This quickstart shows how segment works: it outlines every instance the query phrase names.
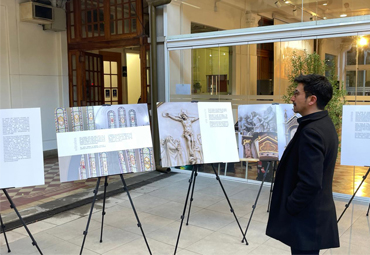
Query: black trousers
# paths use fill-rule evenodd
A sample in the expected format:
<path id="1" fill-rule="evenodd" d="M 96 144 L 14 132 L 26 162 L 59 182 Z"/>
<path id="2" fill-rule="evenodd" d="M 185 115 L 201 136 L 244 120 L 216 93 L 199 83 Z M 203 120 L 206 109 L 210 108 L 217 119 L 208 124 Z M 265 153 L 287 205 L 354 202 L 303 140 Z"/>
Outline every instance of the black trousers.
<path id="1" fill-rule="evenodd" d="M 313 250 L 309 251 L 305 250 L 304 251 L 295 249 L 293 248 L 291 248 L 291 254 L 294 255 L 299 254 L 314 255 L 319 255 L 319 250 Z"/>

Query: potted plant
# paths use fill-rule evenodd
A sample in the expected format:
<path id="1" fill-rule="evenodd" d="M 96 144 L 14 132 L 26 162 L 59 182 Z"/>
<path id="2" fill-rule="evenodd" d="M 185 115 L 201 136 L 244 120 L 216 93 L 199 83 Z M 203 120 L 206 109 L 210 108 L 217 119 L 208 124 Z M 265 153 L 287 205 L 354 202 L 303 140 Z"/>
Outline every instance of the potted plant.
<path id="1" fill-rule="evenodd" d="M 302 74 L 318 74 L 326 76 L 333 87 L 333 96 L 331 100 L 326 107 L 331 118 L 339 135 L 341 127 L 342 115 L 342 106 L 346 103 L 345 98 L 346 92 L 343 87 L 343 82 L 341 85 L 335 73 L 335 65 L 329 65 L 325 60 L 321 60 L 320 55 L 316 53 L 308 54 L 305 52 L 303 56 L 299 56 L 296 52 L 293 52 L 291 58 L 291 71 L 288 77 L 290 84 L 287 89 L 286 94 L 287 95 L 283 95 L 283 100 L 287 103 L 291 103 L 290 99 L 297 85 L 294 81 L 295 78 Z"/>
<path id="2" fill-rule="evenodd" d="M 201 84 L 199 82 L 195 82 L 197 83 L 194 83 L 193 88 L 194 92 L 196 93 L 200 93 L 201 89 Z"/>

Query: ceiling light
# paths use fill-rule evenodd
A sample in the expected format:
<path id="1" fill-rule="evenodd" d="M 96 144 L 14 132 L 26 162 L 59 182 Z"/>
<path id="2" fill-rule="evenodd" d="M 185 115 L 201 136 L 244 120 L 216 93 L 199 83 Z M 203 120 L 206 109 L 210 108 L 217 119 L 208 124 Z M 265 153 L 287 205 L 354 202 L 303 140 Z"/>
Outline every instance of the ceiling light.
<path id="1" fill-rule="evenodd" d="M 360 37 L 359 41 L 358 39 L 358 44 L 359 46 L 363 46 L 368 45 L 368 39 L 364 37 Z"/>
<path id="2" fill-rule="evenodd" d="M 281 7 L 281 4 L 279 0 L 277 0 L 275 3 L 276 7 L 279 8 Z"/>
<path id="3" fill-rule="evenodd" d="M 325 20 L 328 18 L 325 16 L 322 18 Z"/>
<path id="4" fill-rule="evenodd" d="M 340 17 L 347 17 L 347 14 L 341 14 Z"/>
<path id="5" fill-rule="evenodd" d="M 328 5 L 328 2 L 324 2 L 323 5 L 326 6 Z"/>

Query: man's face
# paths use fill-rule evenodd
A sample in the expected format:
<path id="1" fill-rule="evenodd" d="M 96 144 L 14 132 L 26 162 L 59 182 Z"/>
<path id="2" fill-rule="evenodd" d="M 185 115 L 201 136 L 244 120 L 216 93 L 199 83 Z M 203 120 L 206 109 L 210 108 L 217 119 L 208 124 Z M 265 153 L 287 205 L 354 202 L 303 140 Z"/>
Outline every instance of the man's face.
<path id="1" fill-rule="evenodd" d="M 306 115 L 308 104 L 308 103 L 305 92 L 304 91 L 304 87 L 302 83 L 299 83 L 295 90 L 293 95 L 291 98 L 291 100 L 293 104 L 293 111 L 302 115 L 302 116 Z"/>

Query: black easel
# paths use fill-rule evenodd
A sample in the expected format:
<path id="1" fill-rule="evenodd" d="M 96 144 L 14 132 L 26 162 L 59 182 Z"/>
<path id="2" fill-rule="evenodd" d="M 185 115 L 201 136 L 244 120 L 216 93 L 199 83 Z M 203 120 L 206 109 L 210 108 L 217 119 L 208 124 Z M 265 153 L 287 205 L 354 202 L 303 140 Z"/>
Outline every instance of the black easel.
<path id="1" fill-rule="evenodd" d="M 148 243 L 141 225 L 140 221 L 133 203 L 125 181 L 122 173 L 120 176 L 123 186 L 124 192 L 125 190 L 127 194 L 132 208 L 138 223 L 137 225 L 141 230 L 144 239 L 150 255 L 151 254 L 152 254 Z M 96 200 L 101 177 L 98 177 L 96 185 L 94 192 L 93 190 L 94 195 L 87 223 L 86 229 L 83 233 L 84 236 L 80 252 L 80 255 L 82 254 L 88 230 L 94 206 Z M 104 217 L 106 213 L 105 212 L 106 187 L 108 186 L 108 182 L 107 180 L 108 176 L 105 176 L 104 192 L 103 203 L 102 222 L 101 227 L 101 231 L 100 242 L 102 242 L 103 228 Z"/>
<path id="2" fill-rule="evenodd" d="M 256 208 L 257 203 L 262 189 L 265 179 L 269 171 L 269 168 L 271 164 L 271 161 L 268 161 L 268 165 L 267 165 L 265 173 L 264 173 L 262 181 L 256 198 L 254 205 L 252 205 L 252 210 L 251 215 L 248 222 L 245 232 L 243 233 L 244 237 L 245 237 L 249 228 L 254 212 Z M 276 161 L 273 161 L 273 167 L 274 169 L 276 165 Z M 244 241 L 243 239 L 242 242 Z"/>
<path id="3" fill-rule="evenodd" d="M 6 189 L 2 189 L 10 204 L 10 206 L 15 212 L 20 220 L 22 224 L 26 230 L 32 241 L 32 245 L 35 246 L 41 255 L 43 254 L 40 249 L 37 243 L 33 237 L 27 226 L 17 209 L 11 198 L 8 193 Z M 5 225 L 4 227 L 3 223 L 1 218 L 1 223 L 4 234 L 5 236 L 5 229 L 4 231 Z M 7 238 L 6 240 L 8 248 L 8 252 L 10 252 L 9 246 L 7 240 Z M 4 237 L 6 238 L 6 236 Z"/>
<path id="4" fill-rule="evenodd" d="M 273 169 L 271 181 L 270 192 L 269 196 L 268 207 L 267 212 L 271 211 L 270 210 L 271 201 L 273 190 L 274 180 L 276 169 L 276 167 L 277 163 L 275 162 Z"/>
<path id="5" fill-rule="evenodd" d="M 2 218 L 0 213 L 0 222 L 1 226 L 0 224 L 3 233 L 4 235 L 4 236 L 8 250 L 8 254 L 9 253 L 11 252 L 7 238 L 5 231 L 5 225 L 3 223 Z"/>
<path id="6" fill-rule="evenodd" d="M 190 215 L 191 206 L 193 199 L 194 190 L 196 178 L 198 171 L 199 165 L 193 165 L 191 176 L 189 180 L 189 185 L 188 189 L 184 206 L 183 212 L 180 218 L 181 218 L 181 222 L 177 239 L 174 254 L 176 254 L 177 249 L 181 233 L 184 218 L 186 210 L 189 197 L 190 190 L 192 190 L 191 195 L 188 214 L 186 225 L 188 225 L 188 223 Z M 248 244 L 247 239 L 246 239 L 242 229 L 238 220 L 236 216 L 233 208 L 231 204 L 218 174 L 213 165 L 212 164 L 212 168 L 216 176 L 216 180 L 218 180 L 221 187 L 230 207 L 230 210 L 233 214 L 235 218 L 241 232 L 243 236 L 243 242 L 245 239 L 247 246 Z"/>
<path id="7" fill-rule="evenodd" d="M 348 203 L 348 204 L 345 205 L 345 209 L 344 210 L 337 221 L 338 224 L 340 220 L 346 211 L 350 204 L 354 198 L 356 194 L 360 188 L 363 183 L 366 179 L 370 171 L 370 166 L 366 173 L 362 178 L 362 180 L 358 187 L 352 196 Z M 368 216 L 370 207 L 370 203 L 369 206 L 369 208 L 367 212 L 366 216 Z"/>

